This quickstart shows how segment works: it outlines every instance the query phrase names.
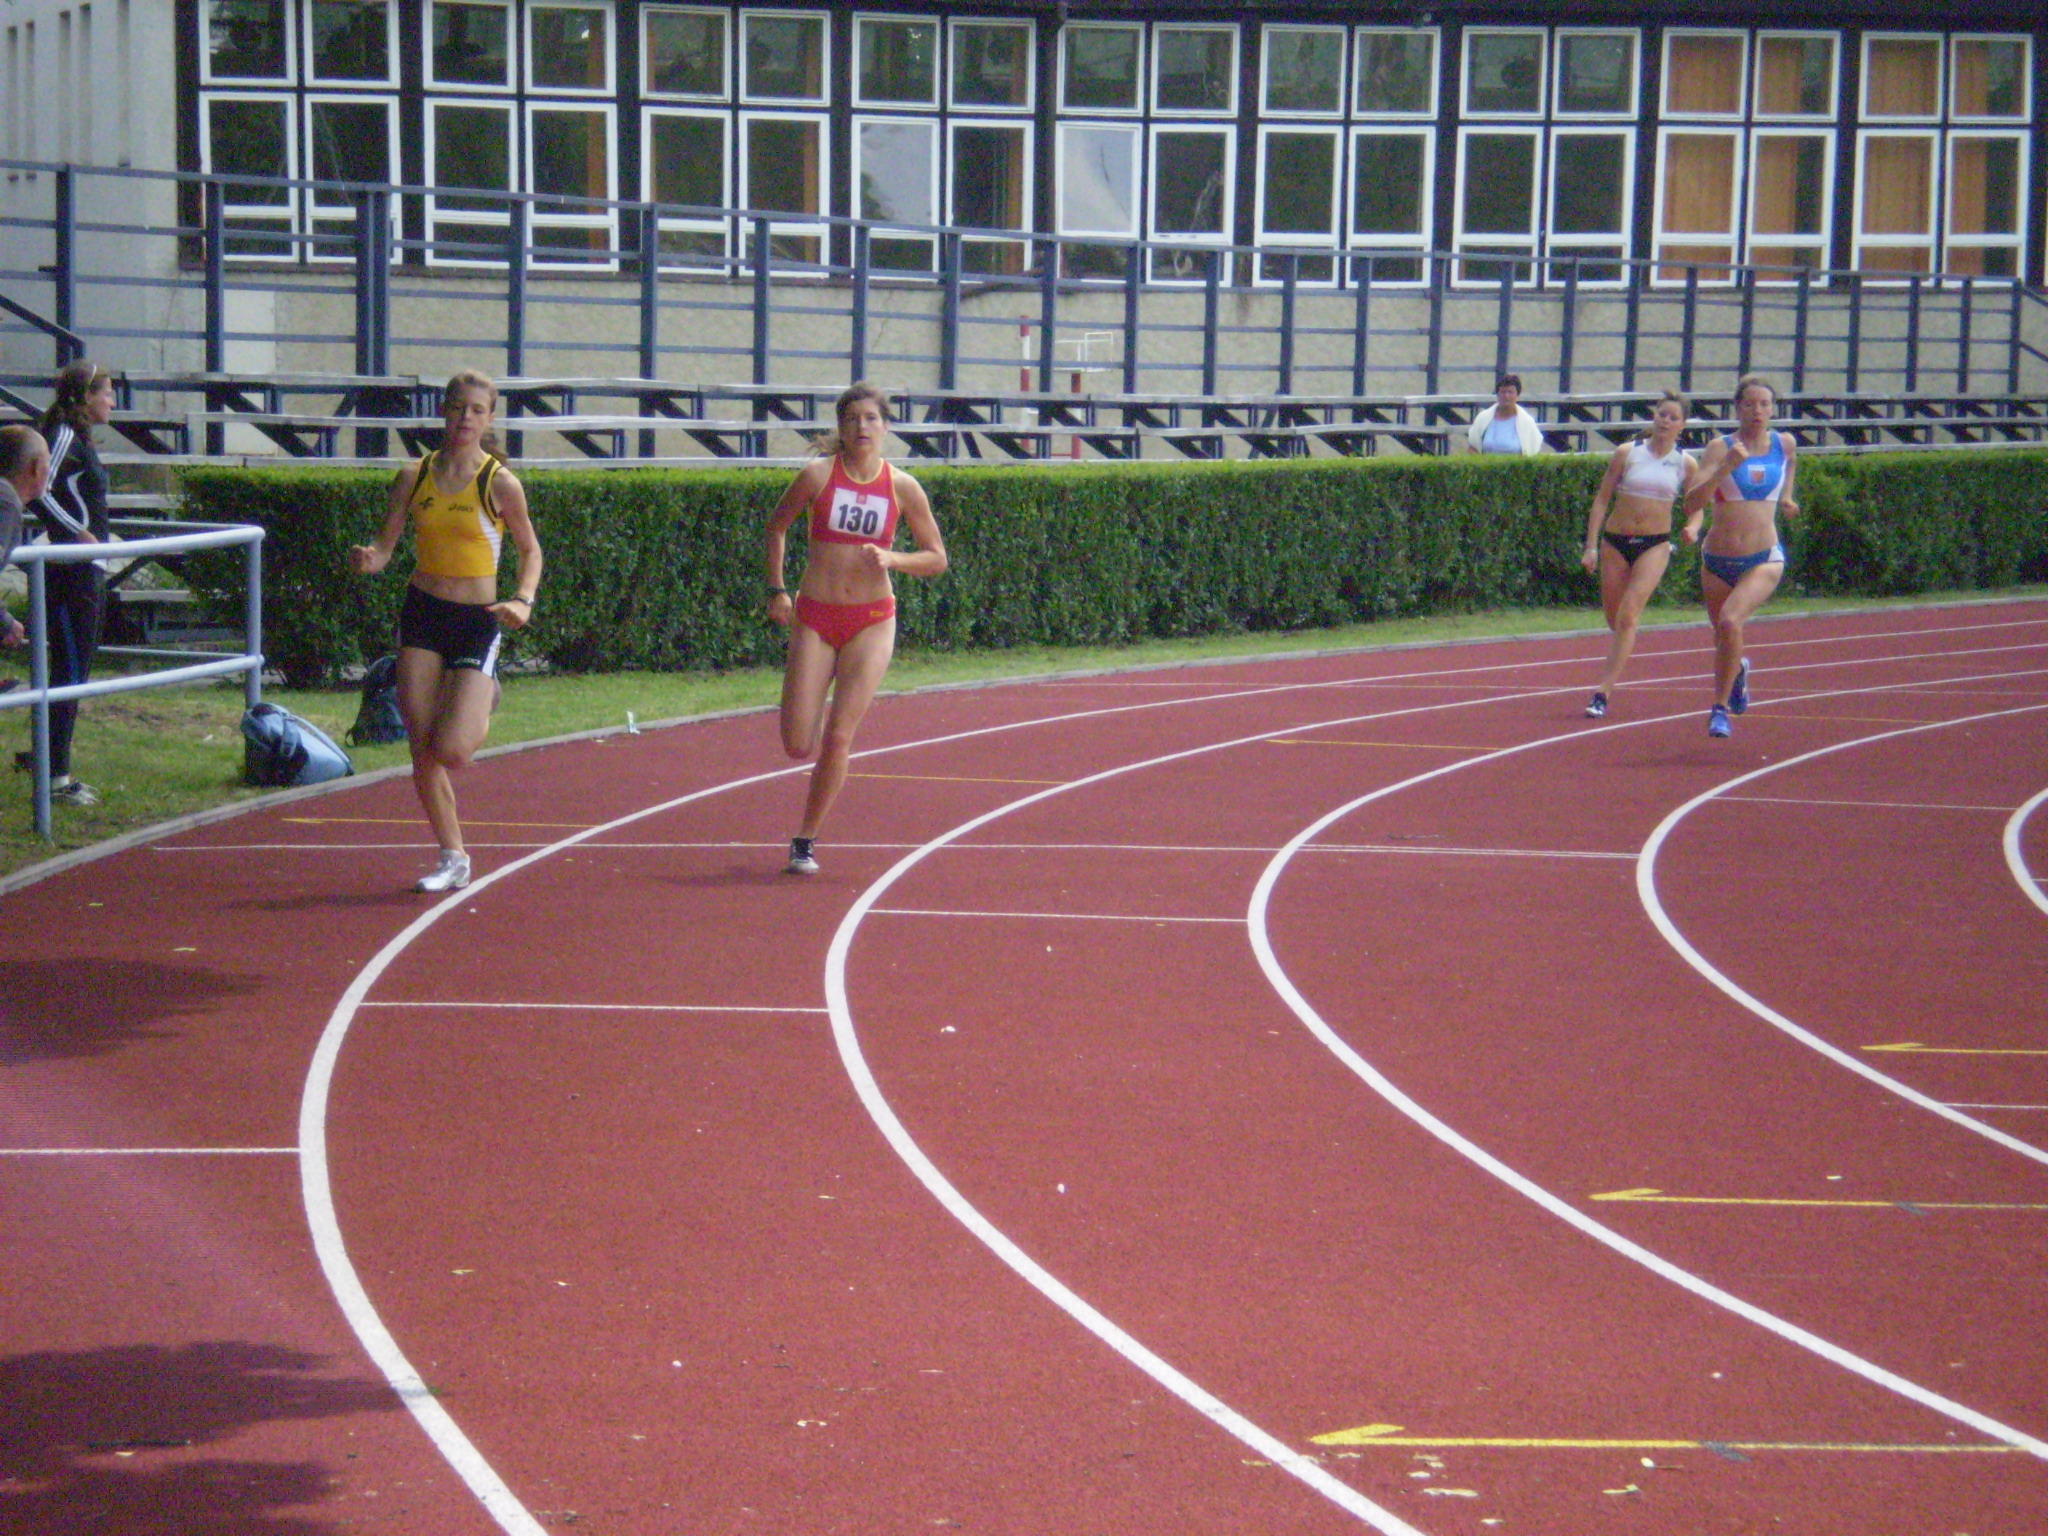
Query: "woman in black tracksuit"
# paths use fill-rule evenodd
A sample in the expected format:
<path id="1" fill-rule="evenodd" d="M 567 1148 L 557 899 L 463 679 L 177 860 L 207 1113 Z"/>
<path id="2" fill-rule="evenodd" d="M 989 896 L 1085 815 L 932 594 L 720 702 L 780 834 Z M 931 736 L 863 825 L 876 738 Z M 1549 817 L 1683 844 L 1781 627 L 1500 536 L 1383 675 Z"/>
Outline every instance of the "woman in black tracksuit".
<path id="1" fill-rule="evenodd" d="M 38 425 L 50 448 L 52 466 L 47 490 L 29 506 L 52 544 L 108 542 L 108 477 L 92 440 L 92 429 L 109 421 L 114 405 L 114 377 L 108 370 L 82 360 L 67 365 L 57 376 L 54 400 Z M 104 576 L 99 562 L 45 565 L 51 687 L 67 686 L 87 681 L 100 636 L 104 601 Z M 74 699 L 50 706 L 51 795 L 53 802 L 87 806 L 98 802 L 97 792 L 71 775 L 71 743 L 79 705 Z M 18 766 L 31 766 L 26 752 L 17 757 Z"/>

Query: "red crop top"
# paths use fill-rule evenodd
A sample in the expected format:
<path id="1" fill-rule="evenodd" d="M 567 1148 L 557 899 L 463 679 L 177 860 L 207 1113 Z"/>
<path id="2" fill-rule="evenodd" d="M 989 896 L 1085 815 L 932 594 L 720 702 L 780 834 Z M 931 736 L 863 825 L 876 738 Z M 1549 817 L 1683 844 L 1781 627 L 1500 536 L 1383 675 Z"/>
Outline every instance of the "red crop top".
<path id="1" fill-rule="evenodd" d="M 865 483 L 849 477 L 841 459 L 835 455 L 830 476 L 812 504 L 809 534 L 813 541 L 844 544 L 876 544 L 887 548 L 892 543 L 900 511 L 893 480 L 893 470 L 884 460 L 880 473 Z"/>

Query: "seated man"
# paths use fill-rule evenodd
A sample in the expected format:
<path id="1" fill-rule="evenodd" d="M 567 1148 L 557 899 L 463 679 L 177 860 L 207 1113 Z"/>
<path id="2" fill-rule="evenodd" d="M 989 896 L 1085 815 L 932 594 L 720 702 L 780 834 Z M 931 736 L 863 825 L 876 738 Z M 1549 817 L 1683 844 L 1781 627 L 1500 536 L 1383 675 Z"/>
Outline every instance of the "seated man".
<path id="1" fill-rule="evenodd" d="M 27 425 L 16 424 L 0 427 L 0 566 L 10 560 L 22 532 L 25 504 L 41 495 L 47 484 L 50 462 L 48 447 L 39 433 Z M 25 632 L 20 621 L 8 613 L 0 630 L 0 644 L 18 646 L 25 642 Z"/>

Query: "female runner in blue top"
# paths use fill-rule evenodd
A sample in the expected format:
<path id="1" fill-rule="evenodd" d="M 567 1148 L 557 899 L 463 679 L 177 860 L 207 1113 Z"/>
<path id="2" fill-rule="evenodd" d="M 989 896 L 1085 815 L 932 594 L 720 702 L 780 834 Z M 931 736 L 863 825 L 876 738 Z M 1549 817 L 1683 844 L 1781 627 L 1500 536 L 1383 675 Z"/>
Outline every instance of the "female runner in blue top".
<path id="1" fill-rule="evenodd" d="M 1796 465 L 1796 443 L 1790 435 L 1772 430 L 1776 392 L 1769 382 L 1751 375 L 1739 381 L 1735 394 L 1738 429 L 1711 442 L 1701 457 L 1699 472 L 1686 491 L 1686 541 L 1699 542 L 1709 502 L 1715 510 L 1702 547 L 1702 585 L 1716 647 L 1715 701 L 1709 713 L 1708 735 L 1722 739 L 1732 734 L 1731 716 L 1745 713 L 1749 703 L 1749 664 L 1744 652 L 1744 627 L 1748 618 L 1774 593 L 1785 571 L 1785 553 L 1777 531 L 1776 514 L 1797 515 L 1798 506 L 1792 495 Z"/>
<path id="2" fill-rule="evenodd" d="M 1649 432 L 1615 451 L 1589 510 L 1587 538 L 1581 557 L 1586 571 L 1600 575 L 1604 613 L 1612 634 L 1605 670 L 1584 712 L 1591 719 L 1606 715 L 1611 695 L 1633 651 L 1642 612 L 1662 580 L 1671 558 L 1672 509 L 1698 467 L 1692 456 L 1676 448 L 1689 411 L 1684 397 L 1667 390 L 1654 411 Z"/>
<path id="3" fill-rule="evenodd" d="M 790 757 L 814 761 L 799 835 L 792 839 L 787 872 L 808 875 L 819 871 L 812 845 L 846 777 L 853 739 L 893 657 L 897 618 L 890 572 L 932 578 L 947 569 L 948 557 L 925 493 L 916 481 L 881 458 L 889 421 L 887 395 L 873 384 L 855 383 L 836 403 L 837 432 L 820 445 L 821 455 L 799 473 L 770 516 L 766 545 L 769 619 L 790 629 L 780 714 L 782 745 Z M 808 559 L 794 603 L 785 586 L 786 535 L 808 513 Z M 908 525 L 916 548 L 907 552 L 892 548 L 898 518 Z"/>

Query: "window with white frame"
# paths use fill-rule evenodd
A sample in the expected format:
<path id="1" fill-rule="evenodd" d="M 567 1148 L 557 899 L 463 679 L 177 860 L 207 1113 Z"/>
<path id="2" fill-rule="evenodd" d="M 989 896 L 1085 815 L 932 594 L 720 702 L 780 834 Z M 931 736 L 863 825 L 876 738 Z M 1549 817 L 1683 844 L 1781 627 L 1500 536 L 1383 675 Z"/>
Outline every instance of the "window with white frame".
<path id="1" fill-rule="evenodd" d="M 1893 277 L 1939 272 L 2004 277 L 2020 276 L 2028 208 L 2033 39 L 2021 34 L 1865 34 L 1857 148 L 1854 263 L 1860 272 Z"/>
<path id="2" fill-rule="evenodd" d="M 309 0 L 307 82 L 317 85 L 352 86 L 394 85 L 398 47 L 396 10 L 385 0 Z"/>
<path id="3" fill-rule="evenodd" d="M 975 230 L 1025 232 L 1033 228 L 1034 140 L 1030 115 L 1035 105 L 1036 26 L 1031 20 L 952 19 L 946 31 L 945 219 L 953 225 Z M 1020 276 L 1029 260 L 1025 241 L 965 234 L 960 256 L 965 271 L 986 275 Z"/>
<path id="4" fill-rule="evenodd" d="M 529 102 L 527 106 L 527 186 L 535 194 L 529 236 L 535 265 L 616 266 L 617 232 L 616 207 L 614 109 L 610 103 Z"/>
<path id="5" fill-rule="evenodd" d="M 895 17 L 858 16 L 855 20 L 854 102 L 856 106 L 937 107 L 940 26 L 936 20 Z"/>
<path id="6" fill-rule="evenodd" d="M 703 7 L 648 5 L 641 8 L 642 93 L 648 97 L 724 102 L 731 100 L 730 40 L 731 12 Z"/>
<path id="7" fill-rule="evenodd" d="M 648 5 L 641 10 L 642 143 L 642 198 L 657 205 L 657 240 L 664 258 L 719 262 L 730 255 L 731 222 L 714 212 L 732 206 L 736 157 L 734 119 L 729 105 L 733 97 L 732 46 L 733 14 L 728 10 L 697 6 Z M 669 103 L 703 104 L 687 108 Z"/>
<path id="8" fill-rule="evenodd" d="M 1465 119 L 1459 130 L 1454 247 L 1462 257 L 1453 271 L 1460 282 L 1563 280 L 1569 272 L 1581 284 L 1613 284 L 1625 280 L 1633 247 L 1633 198 L 1636 137 L 1632 125 L 1639 109 L 1641 35 L 1634 29 L 1588 27 L 1474 27 L 1465 32 L 1460 72 L 1460 98 Z"/>
<path id="9" fill-rule="evenodd" d="M 1028 20 L 963 19 L 955 19 L 949 24 L 950 58 L 947 72 L 949 104 L 954 108 L 981 111 L 1031 111 L 1035 103 L 1036 25 Z"/>
<path id="10" fill-rule="evenodd" d="M 1194 279 L 1206 273 L 1205 248 L 1227 243 L 1231 230 L 1235 182 L 1235 134 L 1231 129 L 1177 124 L 1153 126 L 1151 144 L 1152 179 L 1149 226 L 1152 238 L 1186 243 L 1178 248 L 1152 248 L 1150 274 L 1154 281 Z"/>
<path id="11" fill-rule="evenodd" d="M 295 37 L 289 0 L 207 0 L 203 7 L 204 45 L 201 51 L 201 83 L 288 83 L 296 79 Z"/>
<path id="12" fill-rule="evenodd" d="M 291 100 L 285 96 L 213 92 L 201 99 L 201 137 L 204 171 L 227 178 L 263 178 L 259 181 L 228 181 L 223 184 L 224 253 L 232 258 L 290 260 L 297 257 L 299 197 L 291 183 L 298 173 Z"/>
<path id="13" fill-rule="evenodd" d="M 1558 258 L 1575 258 L 1576 278 L 1581 283 L 1617 283 L 1627 276 L 1622 262 L 1630 247 L 1635 139 L 1633 130 L 1602 130 L 1556 127 L 1550 137 L 1548 248 L 1554 264 Z"/>
<path id="14" fill-rule="evenodd" d="M 1335 118 L 1343 114 L 1347 34 L 1342 27 L 1275 25 L 1264 28 L 1260 37 L 1261 117 L 1266 118 L 1286 117 Z"/>
<path id="15" fill-rule="evenodd" d="M 870 259 L 875 269 L 929 272 L 936 267 L 938 210 L 941 125 L 936 117 L 856 118 L 854 126 L 855 215 L 878 224 L 870 235 Z M 890 230 L 892 223 L 909 227 Z"/>
<path id="16" fill-rule="evenodd" d="M 1152 107 L 1156 114 L 1228 115 L 1236 112 L 1238 30 L 1233 26 L 1159 25 L 1153 31 Z"/>
<path id="17" fill-rule="evenodd" d="M 355 260 L 358 212 L 353 193 L 319 184 L 340 182 L 374 185 L 395 183 L 398 136 L 398 104 L 395 98 L 357 95 L 309 95 L 306 100 L 307 153 L 305 162 L 314 185 L 308 193 L 309 260 L 351 262 Z M 390 213 L 395 229 L 398 211 L 395 198 Z"/>
<path id="18" fill-rule="evenodd" d="M 1063 25 L 1058 42 L 1059 119 L 1055 130 L 1055 227 L 1063 235 L 1101 236 L 1118 243 L 1063 245 L 1062 268 L 1073 277 L 1118 277 L 1128 268 L 1130 241 L 1158 240 L 1145 275 L 1156 281 L 1194 281 L 1208 269 L 1207 249 L 1229 242 L 1235 216 L 1237 93 L 1240 33 L 1235 25 L 1182 22 L 1133 23 L 1085 21 Z"/>
<path id="19" fill-rule="evenodd" d="M 611 35 L 611 10 L 610 5 L 527 2 L 527 88 L 534 93 L 586 93 L 610 96 L 617 94 L 612 74 L 615 51 Z"/>
<path id="20" fill-rule="evenodd" d="M 1371 281 L 1378 283 L 1421 283 L 1425 278 L 1422 253 L 1429 248 L 1433 214 L 1431 194 L 1434 185 L 1435 134 L 1426 128 L 1356 127 L 1351 136 L 1352 186 L 1347 244 L 1351 252 L 1371 258 Z"/>
<path id="21" fill-rule="evenodd" d="M 1144 28 L 1139 24 L 1076 22 L 1063 27 L 1060 34 L 1060 107 L 1063 112 L 1090 113 L 1136 113 L 1141 105 Z"/>
<path id="22" fill-rule="evenodd" d="M 510 0 L 431 0 L 426 33 L 426 81 L 430 89 L 480 89 L 509 90 L 512 86 L 513 32 Z"/>
<path id="23" fill-rule="evenodd" d="M 1334 250 L 1339 243 L 1339 181 L 1342 163 L 1343 133 L 1336 125 L 1268 125 L 1260 127 L 1259 198 L 1256 221 L 1261 247 L 1287 247 Z M 1314 282 L 1331 281 L 1335 275 L 1335 259 L 1295 255 L 1295 276 Z M 1285 275 L 1288 257 L 1262 254 L 1258 275 L 1269 282 Z"/>
<path id="24" fill-rule="evenodd" d="M 1440 34 L 1434 27 L 1405 29 L 1362 27 L 1356 33 L 1354 112 L 1360 118 L 1403 117 L 1433 117 L 1437 114 Z"/>
<path id="25" fill-rule="evenodd" d="M 744 11 L 740 13 L 740 72 L 742 101 L 823 104 L 827 101 L 828 16 L 812 12 Z"/>
<path id="26" fill-rule="evenodd" d="M 822 227 L 813 221 L 825 210 L 829 124 L 823 116 L 760 112 L 741 113 L 739 171 L 743 206 L 753 213 L 796 215 L 804 217 L 770 221 L 771 252 L 779 259 L 816 266 L 823 262 Z"/>
<path id="27" fill-rule="evenodd" d="M 426 183 L 433 189 L 426 198 L 427 258 L 430 265 L 467 266 L 507 264 L 510 247 L 508 194 L 514 190 L 515 146 L 514 104 L 508 99 L 445 98 L 428 100 L 425 115 Z"/>
<path id="28" fill-rule="evenodd" d="M 699 4 L 646 4 L 639 9 L 641 81 L 641 197 L 657 206 L 657 239 L 666 257 L 717 263 L 753 256 L 754 224 L 718 216 L 722 208 L 796 217 L 770 220 L 770 250 L 781 259 L 817 267 L 826 258 L 820 216 L 827 214 L 831 88 L 831 17 L 797 10 L 727 10 Z M 865 79 L 872 99 L 903 89 L 894 40 L 871 38 Z M 855 129 L 856 157 L 863 134 Z"/>
<path id="29" fill-rule="evenodd" d="M 1503 126 L 1460 127 L 1458 146 L 1457 252 L 1459 280 L 1473 282 L 1497 282 L 1510 272 L 1518 283 L 1532 282 L 1539 235 L 1537 220 L 1542 132 L 1540 128 Z"/>
<path id="30" fill-rule="evenodd" d="M 1308 283 L 1335 284 L 1345 271 L 1339 252 L 1352 251 L 1371 257 L 1372 282 L 1417 283 L 1424 277 L 1422 255 L 1431 242 L 1440 34 L 1435 28 L 1366 26 L 1350 29 L 1286 25 L 1266 28 L 1262 36 L 1262 112 L 1253 236 L 1262 248 L 1295 248 L 1295 256 L 1262 255 L 1255 269 L 1255 280 L 1274 283 L 1289 275 Z"/>
<path id="31" fill-rule="evenodd" d="M 1760 283 L 1790 283 L 1827 265 L 1834 198 L 1836 117 L 1841 75 L 1839 35 L 1823 32 L 1674 29 L 1666 34 L 1654 228 L 1658 282 L 1682 282 L 1689 272 L 1705 284 L 1733 283 L 1747 263 Z"/>
<path id="32" fill-rule="evenodd" d="M 716 213 L 731 206 L 732 173 L 731 116 L 725 112 L 647 107 L 643 114 L 643 199 L 661 206 L 657 215 L 659 247 L 666 258 L 710 258 L 715 262 L 728 255 L 729 221 Z"/>

